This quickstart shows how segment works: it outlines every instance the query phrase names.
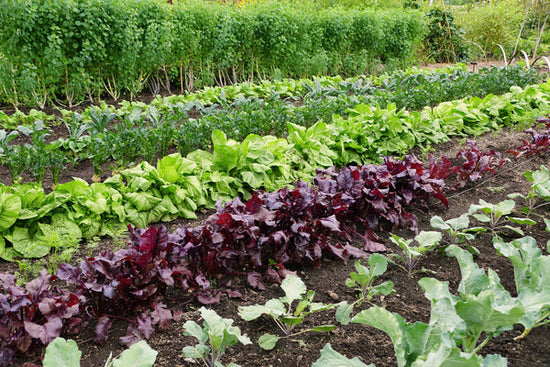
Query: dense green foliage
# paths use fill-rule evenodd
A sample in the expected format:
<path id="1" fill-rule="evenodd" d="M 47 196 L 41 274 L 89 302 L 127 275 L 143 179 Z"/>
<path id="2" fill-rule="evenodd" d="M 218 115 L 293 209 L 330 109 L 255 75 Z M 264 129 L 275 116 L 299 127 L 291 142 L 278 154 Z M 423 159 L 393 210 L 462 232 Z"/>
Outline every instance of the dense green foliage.
<path id="1" fill-rule="evenodd" d="M 81 2 L 65 0 L 10 0 L 0 3 L 0 81 L 3 87 L 0 91 L 0 103 L 39 105 L 58 99 L 74 104 L 88 98 L 99 99 L 107 93 L 116 100 L 123 93 L 133 95 L 148 86 L 154 93 L 174 82 L 181 90 L 213 84 L 225 84 L 266 77 L 299 77 L 323 74 L 357 75 L 381 63 L 395 65 L 407 61 L 422 38 L 423 26 L 419 12 L 395 9 L 384 11 L 351 11 L 332 9 L 317 11 L 304 5 L 263 2 L 242 7 L 222 5 L 199 1 L 169 3 L 156 0 L 135 0 L 122 2 L 111 0 L 92 0 Z"/>

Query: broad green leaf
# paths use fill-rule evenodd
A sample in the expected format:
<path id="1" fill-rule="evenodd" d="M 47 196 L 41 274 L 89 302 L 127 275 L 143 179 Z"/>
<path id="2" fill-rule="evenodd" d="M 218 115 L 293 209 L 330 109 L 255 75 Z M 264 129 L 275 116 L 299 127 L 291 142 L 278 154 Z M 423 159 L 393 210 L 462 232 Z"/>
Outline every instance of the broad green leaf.
<path id="1" fill-rule="evenodd" d="M 199 359 L 204 358 L 204 356 L 210 353 L 210 348 L 205 345 L 197 344 L 195 347 L 191 346 L 185 346 L 182 350 L 182 354 L 187 358 Z"/>
<path id="2" fill-rule="evenodd" d="M 45 353 L 43 363 L 43 367 L 80 367 L 80 359 L 82 354 L 79 350 L 75 340 L 66 340 L 63 338 L 58 337 L 51 342 L 47 347 Z"/>
<path id="3" fill-rule="evenodd" d="M 188 159 L 183 158 L 179 153 L 175 153 L 164 157 L 157 162 L 157 167 L 158 173 L 160 178 L 168 182 L 173 183 L 179 182 L 184 174 L 188 174 L 193 172 L 197 166 L 196 163 Z"/>
<path id="4" fill-rule="evenodd" d="M 119 358 L 113 361 L 113 367 L 151 367 L 155 363 L 156 357 L 158 353 L 154 350 L 143 340 L 134 344 L 128 349 L 122 352 Z"/>
<path id="5" fill-rule="evenodd" d="M 459 348 L 450 346 L 448 344 L 442 343 L 437 350 L 429 352 L 425 359 L 417 359 L 412 365 L 412 367 L 480 367 L 481 363 L 481 358 L 474 354 L 463 353 Z"/>
<path id="6" fill-rule="evenodd" d="M 466 322 L 467 328 L 467 332 L 472 335 L 479 335 L 483 332 L 490 334 L 497 335 L 504 331 L 513 329 L 514 324 L 518 323 L 521 318 L 525 313 L 524 309 L 518 299 L 513 299 L 508 295 L 507 300 L 503 297 L 498 297 L 492 290 L 487 290 L 480 293 L 476 296 L 469 296 L 458 301 L 455 307 L 457 314 Z"/>
<path id="7" fill-rule="evenodd" d="M 433 216 L 430 220 L 431 227 L 442 230 L 446 230 L 448 229 L 450 225 L 444 221 L 441 217 L 437 216 Z"/>
<path id="8" fill-rule="evenodd" d="M 523 218 L 511 217 L 506 218 L 511 222 L 514 223 L 522 225 L 536 225 L 537 223 L 533 220 L 529 218 Z"/>
<path id="9" fill-rule="evenodd" d="M 250 321 L 260 317 L 263 314 L 278 316 L 285 314 L 286 310 L 284 304 L 280 301 L 276 299 L 271 299 L 264 305 L 240 306 L 238 312 L 240 317 L 247 321 Z"/>
<path id="10" fill-rule="evenodd" d="M 487 355 L 483 360 L 480 367 L 507 367 L 508 365 L 507 360 L 508 359 L 499 355 Z"/>
<path id="11" fill-rule="evenodd" d="M 480 292 L 488 287 L 489 283 L 489 279 L 483 270 L 473 262 L 472 254 L 455 245 L 451 245 L 446 250 L 447 255 L 456 257 L 459 263 L 462 277 L 458 290 L 463 295 L 467 295 L 471 294 L 476 295 Z"/>
<path id="12" fill-rule="evenodd" d="M 214 151 L 213 158 L 213 162 L 214 166 L 220 169 L 225 172 L 228 172 L 232 169 L 236 167 L 239 161 L 240 155 L 240 145 L 236 141 L 232 140 L 228 140 L 225 134 L 220 130 L 214 129 L 212 133 L 213 151 Z"/>
<path id="13" fill-rule="evenodd" d="M 45 244 L 41 241 L 37 240 L 37 234 L 31 239 L 28 228 L 14 227 L 12 235 L 12 240 L 13 248 L 27 258 L 38 258 L 43 257 L 48 254 L 51 249 L 51 247 Z"/>
<path id="14" fill-rule="evenodd" d="M 0 193 L 0 231 L 10 228 L 14 224 L 18 217 L 21 209 L 21 200 L 19 196 L 12 194 L 4 193 Z"/>
<path id="15" fill-rule="evenodd" d="M 156 205 L 162 201 L 162 199 L 154 196 L 152 194 L 144 192 L 132 192 L 130 193 L 125 193 L 124 196 L 128 201 L 130 203 L 135 207 L 137 211 L 141 212 L 144 211 L 148 211 L 152 209 Z"/>
<path id="16" fill-rule="evenodd" d="M 195 322 L 191 320 L 187 320 L 183 326 L 184 331 L 184 335 L 192 336 L 196 338 L 201 342 L 204 343 L 208 340 L 208 336 L 207 335 L 199 325 Z"/>
<path id="17" fill-rule="evenodd" d="M 351 321 L 351 314 L 353 311 L 353 304 L 349 304 L 345 301 L 343 301 L 338 304 L 338 307 L 336 311 L 335 316 L 336 321 L 337 321 L 344 325 L 348 325 Z"/>
<path id="18" fill-rule="evenodd" d="M 281 284 L 281 288 L 285 293 L 284 302 L 290 304 L 294 301 L 302 298 L 302 296 L 307 290 L 305 283 L 298 277 L 292 274 L 290 274 L 283 280 Z"/>
<path id="19" fill-rule="evenodd" d="M 381 307 L 373 307 L 362 311 L 352 318 L 351 322 L 365 324 L 376 328 L 386 332 L 392 341 L 397 359 L 398 366 L 405 366 L 406 357 L 405 353 L 403 331 L 406 325 L 405 321 L 399 314 L 392 313 Z"/>
<path id="20" fill-rule="evenodd" d="M 369 256 L 368 262 L 372 276 L 377 277 L 383 274 L 387 269 L 387 267 L 388 261 L 386 257 L 382 255 L 377 253 L 374 253 Z"/>
<path id="21" fill-rule="evenodd" d="M 442 237 L 442 236 L 441 232 L 431 231 L 421 231 L 416 237 L 415 235 L 415 240 L 419 243 L 421 247 L 430 248 L 437 244 L 438 244 Z"/>
<path id="22" fill-rule="evenodd" d="M 370 292 L 369 290 L 369 295 L 373 297 L 379 294 L 386 295 L 384 296 L 394 293 L 394 283 L 391 281 L 386 281 L 384 282 L 371 288 Z"/>
<path id="23" fill-rule="evenodd" d="M 345 357 L 337 352 L 333 350 L 330 344 L 326 344 L 324 348 L 320 351 L 321 355 L 317 361 L 313 363 L 311 367 L 375 367 L 374 364 L 366 365 L 356 357 L 349 359 Z"/>
<path id="24" fill-rule="evenodd" d="M 271 350 L 273 349 L 280 338 L 278 336 L 267 333 L 266 333 L 259 338 L 258 343 L 261 348 L 265 350 Z"/>

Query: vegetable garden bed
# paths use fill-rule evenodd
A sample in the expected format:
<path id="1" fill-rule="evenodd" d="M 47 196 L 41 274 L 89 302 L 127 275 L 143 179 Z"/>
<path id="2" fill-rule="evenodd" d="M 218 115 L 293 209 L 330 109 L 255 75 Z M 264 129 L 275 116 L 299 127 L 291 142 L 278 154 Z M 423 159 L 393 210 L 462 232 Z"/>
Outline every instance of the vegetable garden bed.
<path id="1" fill-rule="evenodd" d="M 312 313 L 298 329 L 334 323 L 336 328 L 330 332 L 308 333 L 292 338 L 279 340 L 273 350 L 265 351 L 258 347 L 258 338 L 264 334 L 277 332 L 275 324 L 265 316 L 246 323 L 239 315 L 239 306 L 265 304 L 270 299 L 283 296 L 283 292 L 273 279 L 283 274 L 283 269 L 295 272 L 315 294 L 314 301 L 328 304 L 353 303 L 357 298 L 352 288 L 346 287 L 346 280 L 354 269 L 354 259 L 345 264 L 340 260 L 350 254 L 361 255 L 360 251 L 336 247 L 340 230 L 353 231 L 364 227 L 349 224 L 367 219 L 363 225 L 368 227 L 369 216 L 336 221 L 336 216 L 344 209 L 335 206 L 332 220 L 329 212 L 312 222 L 317 227 L 297 231 L 313 237 L 321 236 L 318 243 L 329 249 L 320 260 L 316 249 L 301 255 L 310 260 L 302 267 L 287 261 L 275 261 L 268 266 L 267 276 L 236 274 L 210 278 L 214 289 L 223 289 L 222 293 L 210 292 L 197 297 L 203 303 L 212 303 L 209 307 L 224 317 L 233 319 L 235 323 L 254 343 L 249 345 L 239 345 L 229 348 L 223 358 L 224 364 L 232 362 L 245 366 L 309 366 L 319 358 L 319 351 L 328 343 L 337 351 L 351 357 L 358 356 L 363 362 L 384 366 L 397 365 L 393 343 L 383 331 L 354 323 L 343 325 L 335 322 L 335 310 Z M 387 249 L 386 255 L 403 254 L 402 248 L 388 239 L 391 232 L 408 239 L 415 236 L 410 230 L 416 224 L 419 230 L 435 230 L 429 223 L 435 215 L 445 220 L 460 217 L 481 199 L 494 204 L 501 202 L 511 193 L 528 194 L 532 183 L 521 176 L 528 170 L 534 171 L 548 164 L 548 139 L 544 132 L 530 136 L 507 128 L 497 133 L 489 133 L 478 139 L 477 147 L 465 145 L 463 140 L 454 139 L 444 144 L 433 145 L 432 154 L 437 157 L 455 157 L 459 152 L 464 159 L 453 160 L 454 164 L 475 163 L 471 170 L 466 164 L 462 166 L 462 180 L 458 180 L 456 189 L 443 192 L 449 202 L 449 209 L 445 211 L 445 202 L 436 191 L 430 205 L 406 205 L 417 218 L 415 223 L 404 209 L 393 214 L 380 210 L 381 225 L 375 233 L 350 236 L 357 248 Z M 468 275 L 460 270 L 454 257 L 445 257 L 442 248 L 450 239 L 445 236 L 437 250 L 426 252 L 415 269 L 424 273 L 402 270 L 399 259 L 388 265 L 388 270 L 382 273 L 376 284 L 391 280 L 396 293 L 371 297 L 370 302 L 400 315 L 408 322 L 428 322 L 433 308 L 417 281 L 426 276 L 449 282 L 451 291 L 456 295 L 459 282 Z M 188 294 L 171 288 L 161 302 L 174 312 L 174 318 L 167 329 L 153 333 L 148 342 L 158 353 L 157 366 L 185 366 L 194 364 L 181 353 L 182 348 L 197 343 L 193 337 L 184 337 L 182 327 L 189 320 L 199 321 L 199 302 Z M 510 366 L 543 366 L 550 364 L 550 342 L 547 326 L 536 327 L 524 339 L 512 340 L 524 330 L 516 320 L 515 327 L 493 338 L 479 351 L 480 355 L 499 354 L 507 359 Z M 122 351 L 117 339 L 127 333 L 127 322 L 111 316 L 114 321 L 108 333 L 107 344 L 98 347 L 93 342 L 93 327 L 84 328 L 75 338 L 83 352 L 82 366 L 95 366 L 106 360 L 110 352 L 117 353 Z M 473 261 L 484 269 L 494 269 L 502 284 L 514 297 L 518 295 L 514 283 L 514 273 L 509 259 L 498 255 L 491 242 L 494 234 L 486 231 L 467 243 L 480 251 Z M 208 236 L 215 243 L 215 226 L 225 236 L 232 233 L 229 229 L 239 210 L 245 210 L 237 203 L 208 217 L 212 212 L 199 213 L 198 221 L 177 221 L 168 223 L 168 232 L 183 238 L 191 238 L 184 231 L 176 231 L 184 224 L 190 228 L 202 226 L 210 231 Z M 546 254 L 547 230 L 548 207 L 540 207 L 529 216 L 538 223 L 530 226 L 525 219 L 502 222 L 509 227 L 500 232 L 495 223 L 493 228 L 505 243 L 521 237 L 512 228 L 519 228 L 536 240 L 539 248 Z M 262 217 L 256 195 L 246 205 L 246 210 Z M 319 187 L 330 193 L 330 171 L 325 171 L 327 181 L 318 178 Z M 510 216 L 525 218 L 519 209 L 527 203 L 516 197 L 515 211 Z M 17 358 L 16 365 L 28 361 L 39 363 L 38 351 L 33 355 Z M 480 208 L 477 213 L 471 213 L 472 226 L 484 223 Z M 305 201 L 306 194 L 315 196 L 304 188 L 300 192 L 292 191 L 290 196 Z M 113 247 L 112 241 L 101 240 L 94 252 Z M 276 211 L 272 193 L 260 197 L 264 204 L 273 201 L 269 210 Z M 521 146 L 521 138 L 534 145 L 523 145 L 528 150 L 512 149 L 518 159 L 505 151 Z M 14 264 L 2 263 L 0 270 L 13 273 L 16 269 Z M 415 177 L 414 160 L 408 163 L 407 177 Z M 368 301 L 356 306 L 353 315 L 370 307 Z M 158 325 L 164 307 L 154 306 Z M 142 244 L 140 236 L 151 236 L 137 232 L 134 242 Z M 496 152 L 512 160 L 508 162 L 501 161 Z M 79 249 L 80 258 L 89 255 L 85 249 Z M 65 268 L 61 278 L 68 279 L 69 269 Z M 323 205 L 314 204 L 315 210 L 327 210 Z M 395 224 L 405 224 L 405 228 L 393 228 Z M 487 174 L 477 181 L 476 173 Z M 268 222 L 274 218 L 266 217 L 258 220 Z M 280 260 L 275 253 L 269 260 Z M 90 321 L 93 326 L 98 320 L 91 317 Z M 421 179 L 415 179 L 422 185 L 428 185 Z M 453 187 L 453 182 L 447 182 L 447 189 Z M 351 193 L 356 192 L 351 185 L 347 190 Z M 344 169 L 338 173 L 344 176 L 348 171 Z M 430 188 L 437 188 L 438 184 L 432 182 Z M 418 157 L 426 152 L 416 150 Z M 482 222 L 474 222 L 473 214 Z M 252 256 L 248 267 L 256 261 Z M 356 177 L 353 168 L 349 177 Z M 214 261 L 224 262 L 223 256 Z M 477 271 L 478 280 L 484 277 Z M 83 172 L 75 171 L 77 178 Z M 389 168 L 390 160 L 383 163 Z M 252 235 L 244 231 L 243 236 Z M 138 296 L 144 296 L 143 289 Z"/>

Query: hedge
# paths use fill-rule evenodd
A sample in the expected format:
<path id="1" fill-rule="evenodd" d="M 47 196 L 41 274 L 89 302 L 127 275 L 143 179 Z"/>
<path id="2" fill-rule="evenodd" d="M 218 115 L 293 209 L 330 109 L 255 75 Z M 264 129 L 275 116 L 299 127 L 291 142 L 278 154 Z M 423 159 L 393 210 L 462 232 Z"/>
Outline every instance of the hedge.
<path id="1" fill-rule="evenodd" d="M 115 100 L 123 94 L 132 96 L 146 88 L 154 92 L 167 88 L 181 92 L 208 85 L 225 85 L 240 81 L 289 77 L 297 78 L 318 75 L 349 75 L 367 72 L 380 64 L 401 65 L 410 60 L 422 38 L 425 29 L 421 14 L 416 11 L 398 9 L 383 11 L 331 9 L 317 10 L 296 4 L 263 2 L 242 7 L 194 0 L 170 4 L 165 1 L 151 0 L 1 0 L 0 5 L 0 104 L 42 106 L 56 100 L 72 105 L 87 99 L 99 99 L 109 94 Z"/>

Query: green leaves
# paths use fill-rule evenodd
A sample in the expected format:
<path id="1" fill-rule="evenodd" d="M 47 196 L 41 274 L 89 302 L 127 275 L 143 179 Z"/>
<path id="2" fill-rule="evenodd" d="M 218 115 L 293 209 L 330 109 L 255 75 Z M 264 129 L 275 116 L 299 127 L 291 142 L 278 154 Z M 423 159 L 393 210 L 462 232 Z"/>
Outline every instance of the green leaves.
<path id="1" fill-rule="evenodd" d="M 348 359 L 332 349 L 330 343 L 327 343 L 321 351 L 321 356 L 317 361 L 312 364 L 312 367 L 375 367 L 374 364 L 367 365 L 362 362 L 356 357 L 352 359 Z"/>
<path id="2" fill-rule="evenodd" d="M 122 352 L 119 358 L 113 360 L 110 356 L 104 367 L 152 367 L 156 360 L 156 357 L 158 353 L 151 348 L 146 342 L 142 340 L 134 344 L 129 348 Z"/>
<path id="3" fill-rule="evenodd" d="M 76 342 L 73 340 L 66 340 L 63 338 L 56 338 L 47 346 L 43 362 L 43 367 L 79 367 L 80 363 L 81 353 L 78 349 Z"/>
<path id="4" fill-rule="evenodd" d="M 218 365 L 226 349 L 231 346 L 235 345 L 240 342 L 245 345 L 252 343 L 246 335 L 241 335 L 241 331 L 238 327 L 232 326 L 233 320 L 220 317 L 215 311 L 201 307 L 199 311 L 204 321 L 202 327 L 193 321 L 189 320 L 184 325 L 184 335 L 194 336 L 200 342 L 193 347 L 189 346 L 184 347 L 182 351 L 185 357 L 197 360 L 203 360 L 208 366 Z"/>
<path id="5" fill-rule="evenodd" d="M 80 362 L 81 354 L 75 341 L 73 340 L 66 340 L 62 338 L 56 338 L 47 346 L 43 362 L 43 367 L 80 367 Z M 105 367 L 152 367 L 156 360 L 157 352 L 150 348 L 144 340 L 136 343 L 121 353 L 120 357 L 113 359 L 111 354 L 105 364 Z"/>
<path id="6" fill-rule="evenodd" d="M 261 336 L 259 340 L 259 344 L 261 348 L 269 350 L 274 348 L 278 340 L 298 335 L 309 331 L 320 332 L 326 332 L 334 329 L 335 325 L 325 325 L 315 326 L 308 329 L 293 333 L 295 326 L 301 324 L 306 316 L 312 313 L 332 309 L 336 305 L 312 302 L 315 293 L 312 290 L 308 291 L 303 281 L 297 276 L 291 274 L 286 276 L 281 285 L 282 290 L 285 292 L 285 296 L 278 299 L 273 299 L 269 300 L 263 305 L 239 306 L 239 314 L 244 320 L 249 321 L 256 319 L 265 314 L 269 316 L 285 334 L 282 338 L 268 333 Z M 293 312 L 292 304 L 296 301 L 300 301 Z"/>
<path id="7" fill-rule="evenodd" d="M 525 337 L 533 328 L 548 323 L 550 315 L 550 255 L 543 255 L 536 242 L 532 237 L 524 237 L 507 243 L 498 238 L 494 241 L 494 245 L 500 255 L 504 256 L 511 260 L 514 267 L 514 274 L 516 289 L 520 301 L 525 310 L 525 314 L 520 321 L 525 327 L 524 333 L 517 338 Z"/>
<path id="8" fill-rule="evenodd" d="M 8 229 L 14 224 L 18 217 L 21 209 L 21 200 L 19 196 L 13 194 L 5 193 L 0 193 L 0 232 L 4 230 Z"/>
<path id="9" fill-rule="evenodd" d="M 386 272 L 388 261 L 386 257 L 377 253 L 370 254 L 368 261 L 369 267 L 363 266 L 360 261 L 356 261 L 354 267 L 355 265 L 356 272 L 351 272 L 350 277 L 346 279 L 345 283 L 347 287 L 353 288 L 360 293 L 359 298 L 356 303 L 360 304 L 365 301 L 369 301 L 374 297 L 380 294 L 385 296 L 394 293 L 393 282 L 387 281 L 375 286 L 373 286 L 374 281 L 380 276 Z"/>

